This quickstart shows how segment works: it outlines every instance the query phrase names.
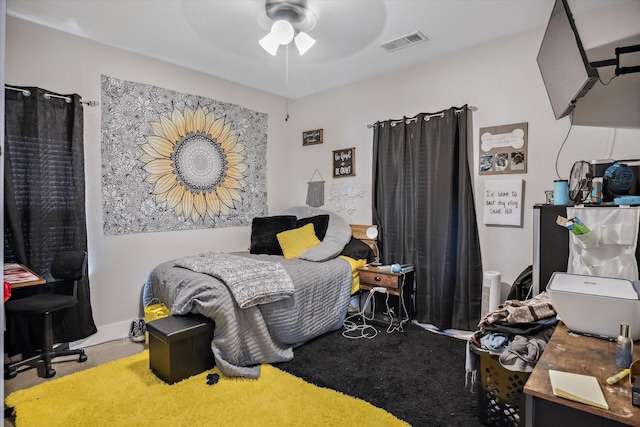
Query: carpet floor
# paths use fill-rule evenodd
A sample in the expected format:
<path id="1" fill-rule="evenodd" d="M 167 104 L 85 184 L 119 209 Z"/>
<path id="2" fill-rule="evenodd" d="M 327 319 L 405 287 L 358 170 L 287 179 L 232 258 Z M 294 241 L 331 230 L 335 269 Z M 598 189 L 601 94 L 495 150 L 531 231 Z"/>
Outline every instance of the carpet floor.
<path id="1" fill-rule="evenodd" d="M 413 324 L 405 325 L 403 332 L 386 333 L 386 328 L 378 327 L 378 334 L 372 339 L 346 339 L 340 330 L 324 335 L 301 346 L 294 350 L 294 360 L 274 365 L 318 386 L 330 388 L 361 399 L 386 410 L 415 427 L 430 426 L 458 426 L 473 427 L 482 425 L 478 420 L 477 393 L 465 386 L 465 341 L 431 332 Z"/>
<path id="2" fill-rule="evenodd" d="M 465 360 L 465 341 L 443 336 L 411 324 L 405 325 L 404 332 L 386 333 L 384 327 L 377 327 L 379 333 L 375 338 L 354 340 L 343 337 L 341 330 L 330 333 L 309 342 L 295 349 L 295 358 L 290 362 L 275 364 L 278 368 L 319 386 L 329 388 L 366 401 L 387 411 L 415 427 L 430 426 L 480 426 L 477 415 L 477 393 L 465 386 L 464 364 Z M 137 343 L 125 344 L 115 341 L 87 348 L 89 361 L 81 364 L 61 361 L 54 364 L 58 372 L 57 378 L 70 373 L 141 351 L 145 347 Z M 36 371 L 20 373 L 16 379 L 5 381 L 5 394 L 40 383 L 51 381 L 37 377 Z M 14 420 L 5 418 L 4 427 L 14 426 Z"/>
<path id="3" fill-rule="evenodd" d="M 403 427 L 408 425 L 387 412 L 364 401 L 329 389 L 315 386 L 270 365 L 263 365 L 259 379 L 232 378 L 216 376 L 215 381 L 209 381 L 209 374 L 219 374 L 216 369 L 198 374 L 172 385 L 167 384 L 155 376 L 149 369 L 149 353 L 146 351 L 13 393 L 5 399 L 6 406 L 15 407 L 17 427 L 62 427 L 82 425 L 128 427 L 156 424 L 170 426 L 253 426 L 257 427 L 349 425 Z"/>

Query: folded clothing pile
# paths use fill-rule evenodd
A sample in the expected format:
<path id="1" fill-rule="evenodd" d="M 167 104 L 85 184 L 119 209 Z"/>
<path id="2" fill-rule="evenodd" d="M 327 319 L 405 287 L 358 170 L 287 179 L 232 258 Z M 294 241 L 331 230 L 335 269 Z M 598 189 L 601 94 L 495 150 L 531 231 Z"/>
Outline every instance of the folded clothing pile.
<path id="1" fill-rule="evenodd" d="M 499 360 L 502 366 L 511 371 L 531 372 L 539 359 L 558 322 L 555 311 L 547 293 L 543 292 L 527 301 L 508 300 L 495 311 L 487 313 L 478 324 L 479 329 L 470 340 L 478 347 L 485 349 L 495 354 L 500 354 Z"/>

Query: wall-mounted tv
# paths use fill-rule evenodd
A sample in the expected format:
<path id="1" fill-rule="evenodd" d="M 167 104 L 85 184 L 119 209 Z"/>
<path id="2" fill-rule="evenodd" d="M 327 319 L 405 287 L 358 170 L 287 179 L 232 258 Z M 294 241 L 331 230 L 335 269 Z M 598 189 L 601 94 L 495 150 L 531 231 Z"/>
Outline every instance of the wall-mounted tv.
<path id="1" fill-rule="evenodd" d="M 599 76 L 597 69 L 590 65 L 578 34 L 574 20 L 566 0 L 556 0 L 538 53 L 537 60 L 555 117 L 559 119 L 566 116 L 574 109 L 576 101 L 587 93 L 598 80 Z"/>

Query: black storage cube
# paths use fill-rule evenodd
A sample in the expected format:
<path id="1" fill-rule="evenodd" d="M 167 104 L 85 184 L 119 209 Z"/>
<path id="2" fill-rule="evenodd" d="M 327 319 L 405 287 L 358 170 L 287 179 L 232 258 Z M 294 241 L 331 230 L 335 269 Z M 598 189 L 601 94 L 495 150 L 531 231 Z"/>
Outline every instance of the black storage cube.
<path id="1" fill-rule="evenodd" d="M 199 315 L 175 316 L 174 315 L 155 320 L 147 324 L 147 329 L 149 333 L 149 354 L 150 368 L 154 374 L 167 383 L 172 384 L 212 368 L 215 364 L 211 346 L 214 329 L 214 321 Z"/>

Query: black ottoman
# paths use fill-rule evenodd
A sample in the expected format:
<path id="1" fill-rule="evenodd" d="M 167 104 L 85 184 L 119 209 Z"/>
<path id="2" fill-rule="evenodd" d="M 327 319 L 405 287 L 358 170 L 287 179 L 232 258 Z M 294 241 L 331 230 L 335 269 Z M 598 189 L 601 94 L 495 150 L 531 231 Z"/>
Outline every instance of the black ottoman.
<path id="1" fill-rule="evenodd" d="M 167 383 L 172 384 L 179 381 L 212 368 L 215 364 L 211 346 L 214 329 L 214 322 L 206 317 L 198 315 L 172 316 L 174 315 L 148 322 L 146 326 L 149 333 L 149 354 L 150 368 L 154 374 Z"/>

